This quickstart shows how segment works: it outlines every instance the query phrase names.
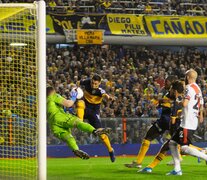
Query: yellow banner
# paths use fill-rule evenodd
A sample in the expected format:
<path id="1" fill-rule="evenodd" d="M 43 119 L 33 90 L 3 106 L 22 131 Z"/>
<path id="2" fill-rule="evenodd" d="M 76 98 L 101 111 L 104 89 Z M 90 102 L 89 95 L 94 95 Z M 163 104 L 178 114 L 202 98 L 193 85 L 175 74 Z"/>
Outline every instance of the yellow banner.
<path id="1" fill-rule="evenodd" d="M 8 33 L 10 32 L 15 33 L 24 32 L 29 33 L 33 33 L 36 27 L 36 22 L 34 19 L 33 15 L 29 15 L 31 14 L 29 9 L 24 8 L 20 7 L 14 7 L 16 8 L 11 7 L 13 8 L 4 8 L 0 9 L 0 33 Z"/>
<path id="2" fill-rule="evenodd" d="M 46 30 L 47 34 L 51 34 L 55 33 L 53 22 L 53 21 L 50 15 L 46 15 Z"/>
<path id="3" fill-rule="evenodd" d="M 194 17 L 190 17 L 184 16 L 186 17 L 166 16 L 145 16 L 146 24 L 148 29 L 150 33 L 153 38 L 207 38 L 207 17 L 198 17 L 200 16 Z"/>
<path id="4" fill-rule="evenodd" d="M 77 40 L 78 44 L 102 44 L 103 36 L 103 31 L 97 30 L 77 30 Z"/>
<path id="5" fill-rule="evenodd" d="M 107 14 L 107 22 L 110 30 L 112 34 L 125 35 L 138 35 L 140 36 L 147 35 L 147 34 L 144 28 L 143 21 L 143 16 L 132 15 L 128 14 Z"/>

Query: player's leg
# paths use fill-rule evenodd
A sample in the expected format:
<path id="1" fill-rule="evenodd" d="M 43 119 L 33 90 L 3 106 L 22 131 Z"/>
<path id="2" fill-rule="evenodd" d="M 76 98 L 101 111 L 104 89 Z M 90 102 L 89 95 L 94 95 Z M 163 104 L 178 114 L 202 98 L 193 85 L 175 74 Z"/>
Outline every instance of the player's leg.
<path id="1" fill-rule="evenodd" d="M 129 164 L 125 164 L 126 167 L 131 168 L 137 168 L 135 167 L 141 168 L 141 165 L 143 160 L 145 156 L 147 151 L 148 151 L 150 144 L 150 142 L 159 136 L 162 131 L 160 128 L 160 132 L 158 129 L 155 124 L 156 123 L 154 123 L 147 132 L 145 137 L 143 141 L 142 142 L 140 149 L 138 153 L 136 161 L 133 161 L 133 162 Z"/>
<path id="2" fill-rule="evenodd" d="M 190 144 L 189 145 L 189 146 L 196 149 L 200 151 L 203 151 L 204 149 L 194 145 Z"/>
<path id="3" fill-rule="evenodd" d="M 62 141 L 66 142 L 66 143 L 71 150 L 72 150 L 74 154 L 82 159 L 89 159 L 89 155 L 85 152 L 81 150 L 79 150 L 79 148 L 74 137 L 72 136 L 71 131 L 72 130 L 68 129 L 67 130 L 58 126 L 54 125 L 52 125 L 52 128 L 51 128 L 55 136 L 62 140 Z"/>
<path id="4" fill-rule="evenodd" d="M 205 160 L 206 162 L 207 160 L 207 155 L 204 153 L 198 150 L 197 148 L 190 146 L 189 145 L 191 142 L 192 137 L 193 137 L 194 132 L 193 130 L 183 129 L 183 140 L 181 146 L 181 152 L 185 154 L 189 154 L 189 155 L 197 157 Z"/>
<path id="5" fill-rule="evenodd" d="M 183 160 L 181 153 L 181 148 L 179 144 L 178 145 L 178 149 L 180 162 L 184 161 Z M 166 164 L 169 166 L 173 166 L 174 164 L 174 160 L 173 159 Z"/>
<path id="6" fill-rule="evenodd" d="M 160 150 L 154 159 L 148 166 L 138 172 L 144 172 L 151 173 L 154 167 L 156 167 L 166 156 L 167 152 L 169 149 L 169 140 L 165 142 L 162 146 Z"/>
<path id="7" fill-rule="evenodd" d="M 84 118 L 85 102 L 83 100 L 78 100 L 76 103 L 76 113 L 80 120 L 81 118 L 82 122 Z"/>
<path id="8" fill-rule="evenodd" d="M 101 130 L 102 128 L 102 126 L 98 112 L 94 111 L 90 109 L 86 109 L 85 112 L 85 116 L 88 120 L 90 124 L 98 130 Z M 99 136 L 103 143 L 106 147 L 108 150 L 111 161 L 113 162 L 115 161 L 115 157 L 114 150 L 111 145 L 111 143 L 107 134 L 102 134 Z"/>
<path id="9" fill-rule="evenodd" d="M 171 139 L 169 143 L 169 147 L 171 151 L 171 154 L 173 158 L 174 164 L 174 169 L 165 175 L 182 175 L 182 173 L 180 163 L 179 153 L 178 148 L 178 144 L 181 144 L 182 139 L 183 129 L 181 128 L 179 128 L 175 133 Z"/>

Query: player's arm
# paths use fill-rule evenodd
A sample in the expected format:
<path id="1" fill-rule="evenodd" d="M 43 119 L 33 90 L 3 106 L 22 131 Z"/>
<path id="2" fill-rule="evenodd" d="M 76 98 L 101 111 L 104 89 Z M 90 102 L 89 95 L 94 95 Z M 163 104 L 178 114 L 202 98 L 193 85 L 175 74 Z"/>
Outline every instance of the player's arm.
<path id="1" fill-rule="evenodd" d="M 71 100 L 64 99 L 62 103 L 62 105 L 66 107 L 70 107 L 73 106 L 73 105 L 75 101 Z"/>
<path id="2" fill-rule="evenodd" d="M 199 114 L 199 119 L 200 123 L 203 123 L 204 118 L 203 117 L 203 104 L 200 105 Z"/>
<path id="3" fill-rule="evenodd" d="M 77 91 L 73 90 L 75 91 L 71 91 L 70 96 L 71 96 L 70 100 L 68 100 L 64 98 L 62 102 L 62 105 L 66 107 L 70 107 L 73 106 L 77 98 L 77 93 L 78 95 Z"/>
<path id="4" fill-rule="evenodd" d="M 199 115 L 199 119 L 200 123 L 203 123 L 204 120 L 203 115 L 204 104 L 204 100 L 201 94 L 200 102 Z"/>
<path id="5" fill-rule="evenodd" d="M 113 96 L 108 95 L 110 94 L 104 93 L 103 96 L 105 98 L 108 100 L 114 101 L 115 99 L 115 97 Z"/>
<path id="6" fill-rule="evenodd" d="M 191 95 L 189 87 L 186 87 L 185 94 L 184 95 L 184 99 L 182 103 L 182 106 L 185 107 L 187 106 L 191 97 Z"/>
<path id="7" fill-rule="evenodd" d="M 182 107 L 186 107 L 188 105 L 189 101 L 190 100 L 185 98 L 183 101 L 182 105 L 184 106 Z"/>

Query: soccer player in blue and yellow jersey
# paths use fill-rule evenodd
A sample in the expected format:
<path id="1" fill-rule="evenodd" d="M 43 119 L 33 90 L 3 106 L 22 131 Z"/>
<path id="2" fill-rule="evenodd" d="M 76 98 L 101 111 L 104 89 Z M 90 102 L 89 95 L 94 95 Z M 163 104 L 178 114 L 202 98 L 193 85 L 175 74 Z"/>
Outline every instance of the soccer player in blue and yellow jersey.
<path id="1" fill-rule="evenodd" d="M 98 129 L 103 127 L 102 126 L 100 118 L 100 108 L 103 98 L 105 98 L 108 100 L 113 100 L 113 97 L 109 96 L 105 91 L 105 90 L 100 87 L 101 82 L 101 78 L 98 74 L 94 74 L 93 77 L 85 80 L 81 80 L 78 85 L 84 87 L 84 95 L 83 100 L 79 100 L 77 103 L 77 116 L 81 119 L 87 119 L 90 125 L 91 124 L 94 128 Z M 115 160 L 114 150 L 111 145 L 110 141 L 107 135 L 103 133 L 100 137 L 104 144 L 107 148 L 110 156 L 111 161 L 114 162 Z"/>
<path id="2" fill-rule="evenodd" d="M 172 105 L 171 110 L 170 133 L 171 137 L 173 134 L 177 129 L 180 125 L 180 116 L 182 111 L 182 107 L 180 103 L 181 99 L 182 101 L 182 96 L 184 92 L 184 85 L 182 81 L 175 81 L 174 83 L 173 81 L 170 91 L 171 97 L 174 99 Z M 138 172 L 142 172 L 151 173 L 154 167 L 156 167 L 165 157 L 169 148 L 169 144 L 170 140 L 167 140 L 162 146 L 160 150 L 152 162 L 146 167 L 140 171 Z"/>
<path id="3" fill-rule="evenodd" d="M 157 138 L 161 135 L 167 130 L 169 130 L 170 117 L 171 113 L 171 101 L 173 100 L 170 94 L 169 89 L 174 79 L 175 81 L 175 77 L 169 76 L 169 78 L 166 78 L 165 83 L 165 89 L 168 89 L 168 92 L 164 95 L 162 99 L 159 100 L 159 104 L 162 108 L 162 112 L 160 118 L 156 121 L 155 121 L 147 132 L 140 148 L 139 152 L 137 156 L 137 160 L 135 161 L 131 161 L 133 162 L 129 164 L 125 164 L 126 167 L 131 168 L 141 168 L 142 166 L 142 162 L 149 148 L 150 144 L 151 141 Z"/>
<path id="4" fill-rule="evenodd" d="M 47 116 L 48 122 L 52 131 L 56 137 L 62 140 L 67 143 L 67 145 L 71 148 L 75 155 L 83 159 L 89 159 L 89 155 L 85 152 L 80 150 L 74 138 L 71 133 L 71 129 L 75 127 L 82 131 L 92 133 L 97 136 L 99 136 L 110 132 L 110 128 L 106 128 L 106 129 L 101 128 L 97 130 L 94 127 L 87 123 L 85 123 L 77 117 L 71 114 L 68 114 L 64 112 L 64 106 L 69 107 L 73 106 L 74 102 L 75 102 L 77 97 L 77 92 L 72 90 L 71 94 L 71 98 L 70 100 L 64 99 L 61 95 L 57 94 L 53 87 L 49 86 L 48 88 L 47 86 Z"/>

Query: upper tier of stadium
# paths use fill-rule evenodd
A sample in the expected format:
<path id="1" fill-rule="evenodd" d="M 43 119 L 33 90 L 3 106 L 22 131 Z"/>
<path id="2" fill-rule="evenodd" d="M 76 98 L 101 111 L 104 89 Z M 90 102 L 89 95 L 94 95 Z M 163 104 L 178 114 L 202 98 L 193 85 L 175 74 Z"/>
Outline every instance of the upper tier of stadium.
<path id="1" fill-rule="evenodd" d="M 167 15 L 176 15 L 199 16 L 207 16 L 207 0 L 150 0 L 146 1 L 140 0 L 120 0 L 122 1 L 114 0 L 46 0 L 47 6 L 47 12 L 52 11 L 55 13 L 85 13 L 83 12 L 92 13 L 115 13 L 138 14 L 146 14 Z M 30 3 L 35 0 L 0 0 L 0 3 Z"/>

